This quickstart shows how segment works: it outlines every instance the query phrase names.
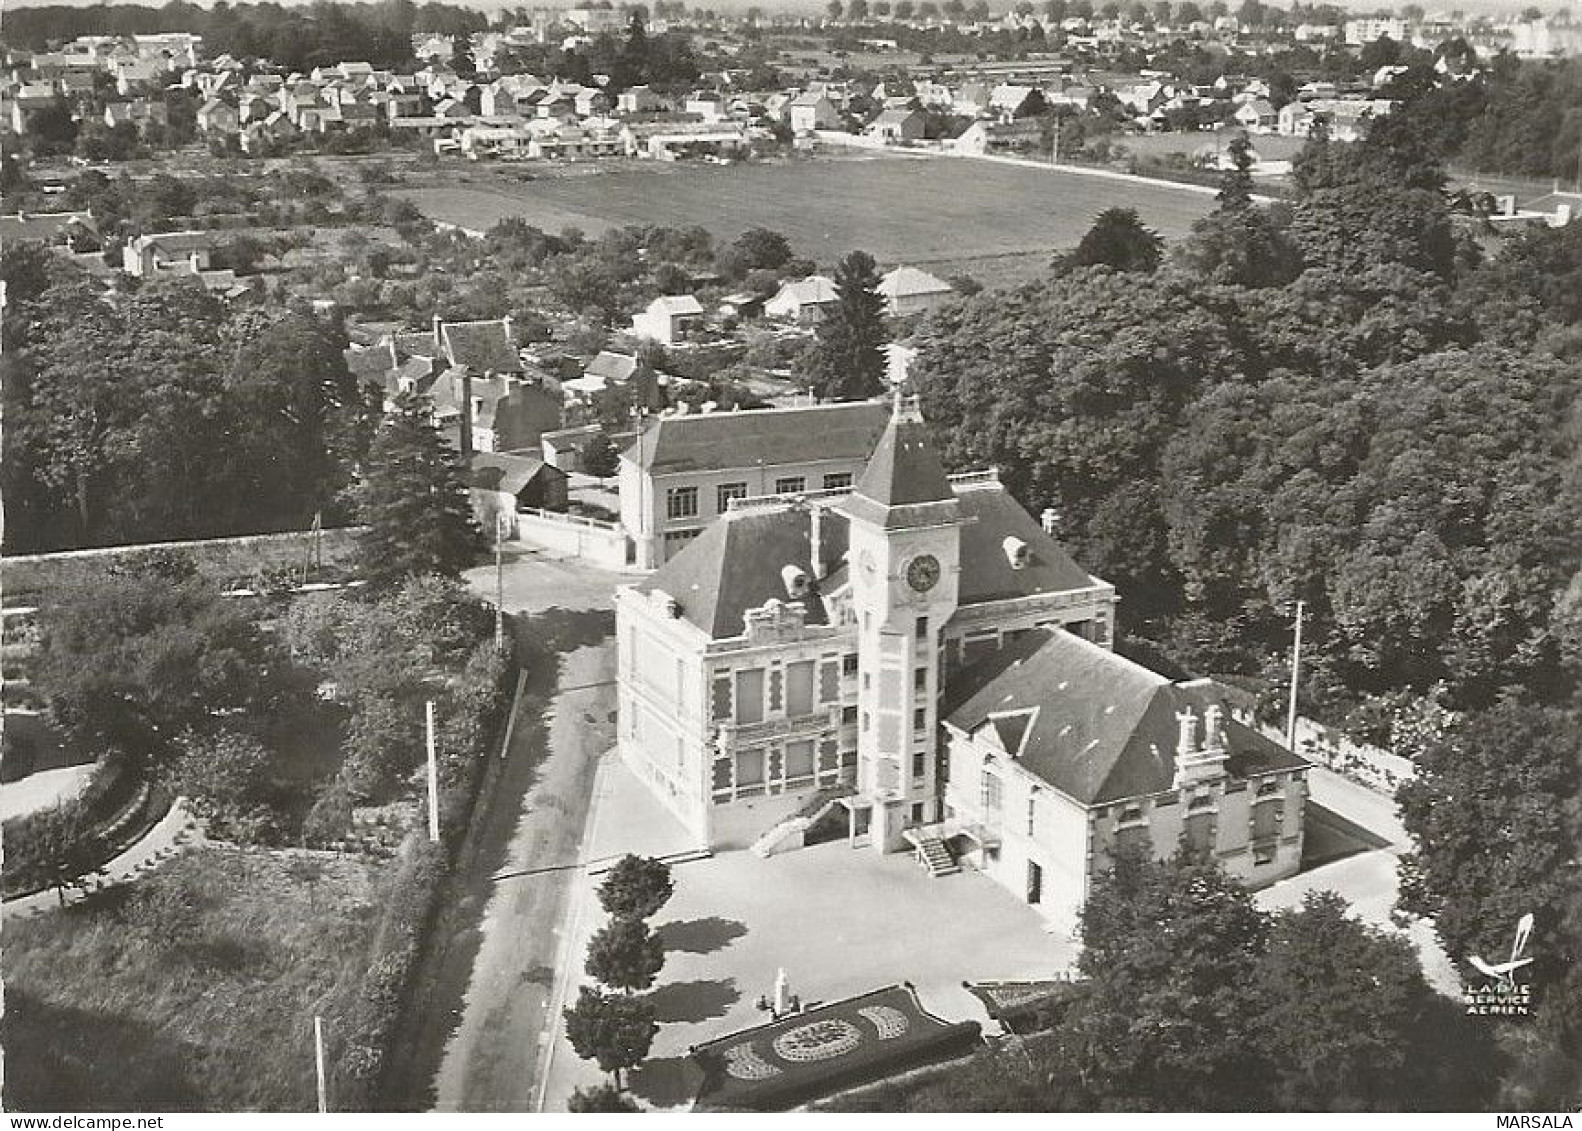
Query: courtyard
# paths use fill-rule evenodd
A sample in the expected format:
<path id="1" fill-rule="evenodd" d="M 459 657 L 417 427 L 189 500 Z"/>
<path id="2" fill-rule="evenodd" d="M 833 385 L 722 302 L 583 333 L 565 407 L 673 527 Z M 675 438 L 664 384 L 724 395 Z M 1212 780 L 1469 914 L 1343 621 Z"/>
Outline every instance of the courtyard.
<path id="1" fill-rule="evenodd" d="M 661 1026 L 648 1062 L 630 1075 L 630 1089 L 647 1106 L 662 1109 L 688 1106 L 702 1077 L 688 1057 L 689 1047 L 768 1020 L 755 1003 L 772 992 L 778 969 L 785 969 L 793 992 L 809 1007 L 909 981 L 925 1009 L 946 1021 L 989 1021 L 981 1003 L 963 988 L 963 980 L 1050 979 L 1073 964 L 1077 948 L 1069 934 L 1046 932 L 1044 920 L 984 876 L 971 870 L 933 880 L 907 854 L 884 855 L 834 842 L 765 859 L 744 850 L 690 860 L 691 840 L 616 757 L 607 754 L 602 763 L 583 857 L 598 865 L 627 852 L 683 858 L 674 865 L 675 894 L 653 920 L 668 955 L 652 996 Z M 595 894 L 600 875 L 579 875 L 563 953 L 558 1002 L 574 1000 L 588 939 L 606 919 Z M 574 1088 L 602 1082 L 598 1067 L 577 1057 L 556 1027 L 548 1047 L 539 1110 L 560 1111 Z"/>

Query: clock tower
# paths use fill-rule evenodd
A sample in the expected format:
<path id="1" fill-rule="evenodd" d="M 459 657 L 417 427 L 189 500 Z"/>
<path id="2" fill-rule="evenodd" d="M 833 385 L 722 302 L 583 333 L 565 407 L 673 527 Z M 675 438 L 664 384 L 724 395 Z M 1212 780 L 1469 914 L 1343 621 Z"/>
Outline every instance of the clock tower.
<path id="1" fill-rule="evenodd" d="M 849 572 L 853 612 L 857 626 L 859 671 L 858 804 L 868 808 L 871 843 L 882 852 L 904 848 L 903 828 L 938 821 L 942 787 L 937 778 L 937 705 L 940 686 L 940 634 L 958 603 L 961 519 L 955 494 L 928 437 L 915 398 L 898 396 L 894 413 L 852 495 L 837 506 L 850 522 Z"/>

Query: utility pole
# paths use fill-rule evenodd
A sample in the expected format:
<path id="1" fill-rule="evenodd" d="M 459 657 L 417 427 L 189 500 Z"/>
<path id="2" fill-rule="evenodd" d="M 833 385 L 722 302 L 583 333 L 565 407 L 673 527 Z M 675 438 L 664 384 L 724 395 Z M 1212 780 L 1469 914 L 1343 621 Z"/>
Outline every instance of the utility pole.
<path id="1" fill-rule="evenodd" d="M 430 842 L 437 843 L 440 839 L 438 800 L 438 786 L 437 763 L 434 711 L 434 702 L 428 699 L 425 704 L 426 726 L 427 758 L 428 820 Z"/>
<path id="2" fill-rule="evenodd" d="M 1286 734 L 1287 749 L 1295 750 L 1296 744 L 1297 701 L 1305 601 L 1297 600 L 1292 659 L 1292 668 Z"/>
<path id="3" fill-rule="evenodd" d="M 495 570 L 496 579 L 495 647 L 497 651 L 503 650 L 504 631 L 503 626 L 503 542 L 506 520 L 504 514 L 496 514 Z"/>
<path id="4" fill-rule="evenodd" d="M 314 1015 L 314 1028 L 318 1113 L 323 1114 L 328 1112 L 328 1096 L 322 1019 L 321 1015 Z"/>

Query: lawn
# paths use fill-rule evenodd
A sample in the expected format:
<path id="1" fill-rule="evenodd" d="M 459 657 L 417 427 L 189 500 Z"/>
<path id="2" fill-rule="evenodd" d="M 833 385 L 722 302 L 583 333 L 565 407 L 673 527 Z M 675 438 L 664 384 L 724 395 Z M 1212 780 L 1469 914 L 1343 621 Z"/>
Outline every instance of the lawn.
<path id="1" fill-rule="evenodd" d="M 731 166 L 614 167 L 610 172 L 518 182 L 505 175 L 482 170 L 466 184 L 401 191 L 433 219 L 480 231 L 511 215 L 552 233 L 571 225 L 595 236 L 608 227 L 633 224 L 702 225 L 720 239 L 730 239 L 751 226 L 765 226 L 785 233 L 796 252 L 828 267 L 853 247 L 866 249 L 884 264 L 903 262 L 951 267 L 970 261 L 1046 253 L 1075 246 L 1100 211 L 1113 206 L 1136 207 L 1145 222 L 1167 238 L 1178 238 L 1215 205 L 1211 196 L 1163 184 L 1145 184 L 1072 173 L 953 158 L 872 157 Z"/>
<path id="2" fill-rule="evenodd" d="M 5 1107 L 9 1110 L 248 1110 L 301 1111 L 313 1108 L 312 1015 L 326 1015 L 333 1063 L 340 1062 L 335 1021 L 353 1007 L 375 950 L 375 933 L 397 864 L 354 857 L 293 859 L 260 853 L 200 848 L 172 861 L 134 887 L 106 893 L 67 910 L 5 925 Z M 123 901 L 133 891 L 144 904 L 129 906 Z"/>

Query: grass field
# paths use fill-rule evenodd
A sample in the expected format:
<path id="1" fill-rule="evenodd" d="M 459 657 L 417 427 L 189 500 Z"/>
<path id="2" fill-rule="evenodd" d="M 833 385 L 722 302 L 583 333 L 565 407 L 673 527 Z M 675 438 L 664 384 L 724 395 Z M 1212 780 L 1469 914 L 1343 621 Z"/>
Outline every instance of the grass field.
<path id="1" fill-rule="evenodd" d="M 784 232 L 797 253 L 828 267 L 853 247 L 867 250 L 882 263 L 934 264 L 944 267 L 1036 254 L 1041 262 L 1052 251 L 1075 246 L 1100 211 L 1118 205 L 1136 208 L 1146 223 L 1168 239 L 1184 235 L 1193 221 L 1213 208 L 1213 197 L 1162 184 L 1142 184 L 1072 173 L 961 159 L 877 157 L 736 166 L 620 167 L 611 172 L 520 183 L 483 170 L 466 184 L 401 191 L 431 218 L 480 231 L 511 215 L 552 233 L 572 225 L 593 236 L 609 227 L 631 224 L 702 225 L 722 240 L 759 225 Z"/>
<path id="2" fill-rule="evenodd" d="M 12 1111 L 311 1110 L 315 1101 L 311 1017 L 324 1013 L 334 1064 L 348 1028 L 340 1022 L 366 976 L 392 865 L 354 858 L 284 859 L 266 854 L 201 848 L 166 864 L 134 888 L 146 904 L 126 905 L 127 887 L 33 920 L 6 924 L 5 1106 Z"/>

